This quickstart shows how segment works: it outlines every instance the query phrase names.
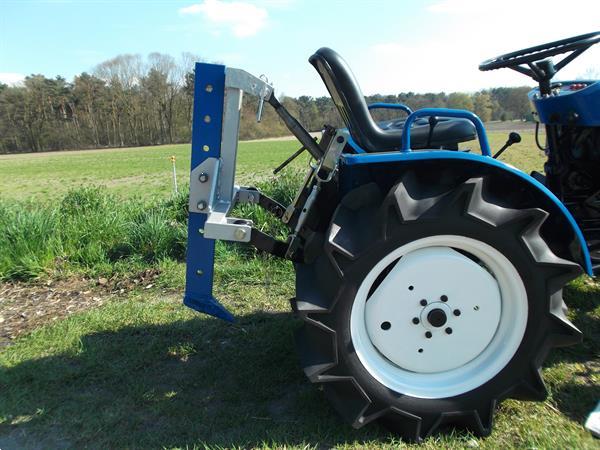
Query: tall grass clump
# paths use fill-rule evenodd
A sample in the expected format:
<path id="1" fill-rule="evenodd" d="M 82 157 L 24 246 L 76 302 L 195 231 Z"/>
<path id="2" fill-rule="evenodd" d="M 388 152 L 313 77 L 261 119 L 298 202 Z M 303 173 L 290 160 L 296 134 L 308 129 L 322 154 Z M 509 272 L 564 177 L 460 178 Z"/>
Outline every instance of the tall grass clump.
<path id="1" fill-rule="evenodd" d="M 0 280 L 27 280 L 58 269 L 91 274 L 109 274 L 120 268 L 155 264 L 166 258 L 182 260 L 185 254 L 186 228 L 187 217 L 181 210 L 182 199 L 178 197 L 166 200 L 142 201 L 138 199 L 121 199 L 98 187 L 87 187 L 68 191 L 59 201 L 39 205 L 32 202 L 10 202 L 0 201 Z"/>
<path id="2" fill-rule="evenodd" d="M 0 203 L 0 278 L 21 280 L 36 276 L 52 265 L 61 244 L 57 240 L 54 232 L 57 228 L 58 218 L 55 210 L 38 209 L 34 204 L 12 204 Z"/>
<path id="3" fill-rule="evenodd" d="M 134 202 L 123 202 L 99 187 L 86 187 L 67 192 L 58 205 L 59 227 L 56 231 L 61 245 L 61 255 L 69 264 L 86 268 L 92 268 L 109 260 L 112 247 L 117 246 L 124 238 L 125 227 L 132 210 L 138 208 Z"/>
<path id="4" fill-rule="evenodd" d="M 32 202 L 9 202 L 0 200 L 0 280 L 26 280 L 59 271 L 84 273 L 91 276 L 104 275 L 156 265 L 166 260 L 183 261 L 186 253 L 188 195 L 183 193 L 165 199 L 143 200 L 139 198 L 123 199 L 100 187 L 85 187 L 69 191 L 57 201 L 40 204 Z M 283 176 L 262 182 L 257 186 L 268 195 L 286 205 L 291 202 L 301 180 L 300 174 L 291 172 Z M 260 208 L 252 205 L 242 205 L 233 212 L 240 217 L 253 220 L 257 227 L 281 239 L 287 237 L 287 229 L 280 221 Z M 220 249 L 241 256 L 257 253 L 226 245 Z"/>

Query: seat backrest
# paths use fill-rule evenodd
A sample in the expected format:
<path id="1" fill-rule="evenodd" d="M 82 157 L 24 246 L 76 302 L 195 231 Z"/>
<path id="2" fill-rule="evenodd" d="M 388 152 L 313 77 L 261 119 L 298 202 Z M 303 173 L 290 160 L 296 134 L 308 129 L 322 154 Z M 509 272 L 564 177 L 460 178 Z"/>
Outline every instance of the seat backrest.
<path id="1" fill-rule="evenodd" d="M 355 142 L 366 151 L 375 152 L 397 148 L 400 144 L 401 130 L 387 131 L 381 129 L 372 118 L 363 94 L 350 68 L 340 55 L 331 49 L 324 47 L 318 50 L 309 58 L 309 62 L 315 67 L 323 80 L 346 126 Z"/>

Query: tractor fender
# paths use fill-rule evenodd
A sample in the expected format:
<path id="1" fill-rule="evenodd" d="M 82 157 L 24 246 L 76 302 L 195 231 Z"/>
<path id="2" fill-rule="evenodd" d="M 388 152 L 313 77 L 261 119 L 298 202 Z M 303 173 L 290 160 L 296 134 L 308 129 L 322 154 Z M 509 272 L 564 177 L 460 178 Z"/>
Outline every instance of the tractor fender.
<path id="1" fill-rule="evenodd" d="M 574 261 L 580 265 L 588 275 L 593 276 L 592 264 L 587 244 L 580 228 L 570 211 L 549 189 L 537 180 L 519 169 L 490 157 L 457 151 L 442 151 L 422 151 L 379 153 L 343 154 L 340 166 L 340 184 L 342 192 L 351 189 L 362 182 L 374 181 L 382 187 L 391 187 L 392 183 L 407 170 L 417 171 L 430 178 L 432 186 L 448 177 L 473 177 L 484 176 L 490 179 L 495 191 L 500 198 L 505 198 L 507 203 L 514 207 L 523 208 L 537 207 L 546 211 L 549 215 L 540 230 L 553 252 L 559 257 Z"/>

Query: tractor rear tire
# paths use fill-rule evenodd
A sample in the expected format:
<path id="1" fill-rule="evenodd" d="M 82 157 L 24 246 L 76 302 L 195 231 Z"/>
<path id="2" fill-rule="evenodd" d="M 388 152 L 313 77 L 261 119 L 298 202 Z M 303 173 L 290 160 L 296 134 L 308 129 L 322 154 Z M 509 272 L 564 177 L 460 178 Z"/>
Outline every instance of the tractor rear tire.
<path id="1" fill-rule="evenodd" d="M 488 190 L 485 177 L 468 179 L 437 190 L 420 181 L 415 172 L 407 172 L 386 196 L 375 184 L 364 185 L 350 192 L 337 207 L 325 237 L 323 250 L 310 262 L 296 264 L 296 295 L 291 308 L 304 322 L 295 337 L 302 367 L 310 381 L 321 385 L 334 408 L 357 429 L 376 419 L 406 440 L 420 442 L 443 426 L 460 426 L 484 437 L 491 432 L 495 407 L 502 399 L 543 400 L 547 393 L 541 374 L 541 365 L 551 347 L 569 345 L 580 341 L 580 333 L 567 319 L 561 288 L 581 273 L 580 265 L 555 256 L 539 232 L 549 213 L 537 207 L 521 209 L 508 207 Z"/>

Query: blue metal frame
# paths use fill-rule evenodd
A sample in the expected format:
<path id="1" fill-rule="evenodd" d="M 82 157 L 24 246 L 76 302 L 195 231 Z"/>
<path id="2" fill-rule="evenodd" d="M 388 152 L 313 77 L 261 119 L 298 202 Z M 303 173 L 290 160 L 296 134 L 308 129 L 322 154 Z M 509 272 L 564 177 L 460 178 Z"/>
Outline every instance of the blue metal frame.
<path id="1" fill-rule="evenodd" d="M 410 152 L 410 137 L 411 127 L 415 120 L 418 118 L 426 116 L 437 116 L 444 117 L 461 118 L 469 120 L 475 125 L 482 153 L 485 156 L 491 156 L 491 151 L 483 123 L 478 116 L 471 112 L 466 110 L 451 109 L 443 108 L 424 108 L 414 112 L 408 116 L 404 124 L 402 138 L 402 152 Z"/>
<path id="2" fill-rule="evenodd" d="M 191 171 L 208 158 L 219 158 L 221 154 L 221 140 L 225 85 L 225 66 L 219 65 L 196 63 L 195 70 L 193 120 L 191 158 Z M 207 214 L 189 211 L 188 224 L 188 243 L 186 259 L 186 283 L 184 299 L 184 304 L 193 309 L 232 322 L 234 318 L 213 296 L 212 292 L 213 284 L 215 241 L 211 239 L 205 239 L 202 233 L 207 218 Z"/>
<path id="3" fill-rule="evenodd" d="M 368 109 L 370 110 L 379 109 L 392 109 L 401 110 L 405 112 L 410 115 L 413 112 L 411 108 L 410 108 L 406 105 L 399 103 L 393 103 L 377 102 L 372 104 L 368 105 Z"/>
<path id="4" fill-rule="evenodd" d="M 587 244 L 581 230 L 570 212 L 560 200 L 545 186 L 530 176 L 515 168 L 490 157 L 455 151 L 449 151 L 437 150 L 433 151 L 376 153 L 354 154 L 346 154 L 342 155 L 342 163 L 348 165 L 356 165 L 386 163 L 433 160 L 454 160 L 473 161 L 485 165 L 496 167 L 511 173 L 524 180 L 543 193 L 558 207 L 568 221 L 577 237 L 582 249 L 585 264 L 584 268 L 589 275 L 593 277 L 593 272 L 591 260 Z M 425 115 L 434 115 L 429 113 Z"/>

